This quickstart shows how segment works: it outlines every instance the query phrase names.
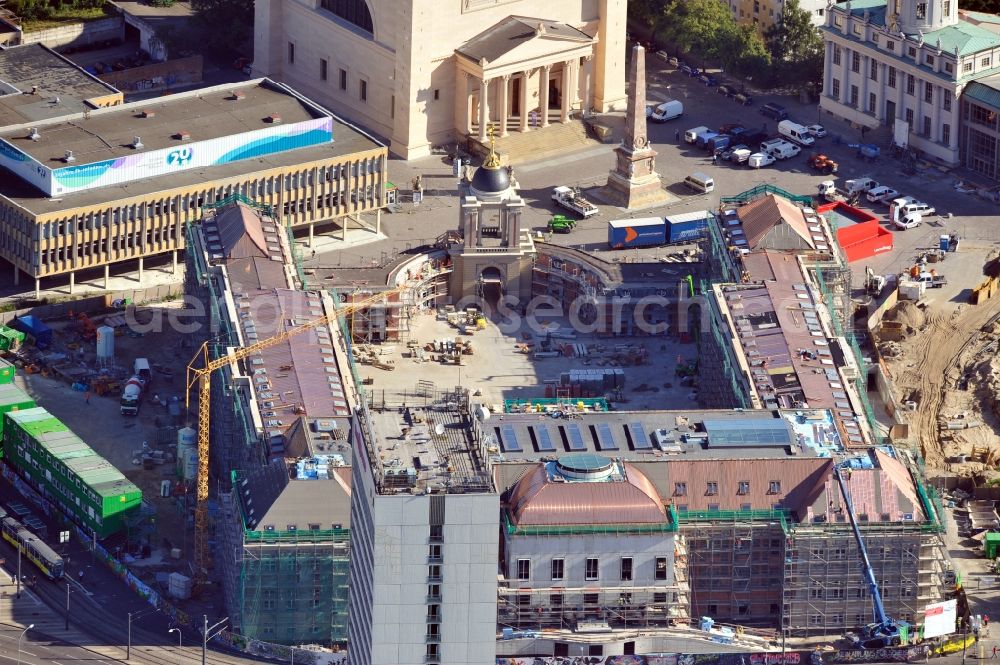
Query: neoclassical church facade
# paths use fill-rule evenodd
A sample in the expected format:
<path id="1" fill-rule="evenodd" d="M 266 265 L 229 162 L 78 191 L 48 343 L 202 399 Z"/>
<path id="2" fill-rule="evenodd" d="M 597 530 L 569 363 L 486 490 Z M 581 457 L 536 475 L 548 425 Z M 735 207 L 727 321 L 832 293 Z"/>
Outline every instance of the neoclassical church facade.
<path id="1" fill-rule="evenodd" d="M 539 130 L 551 122 L 565 121 L 576 111 L 605 111 L 625 108 L 626 4 L 625 0 L 255 0 L 253 73 L 282 81 L 389 142 L 391 152 L 408 159 L 429 154 L 432 146 L 448 145 L 469 134 L 485 141 L 487 127 L 493 123 L 499 135 Z"/>

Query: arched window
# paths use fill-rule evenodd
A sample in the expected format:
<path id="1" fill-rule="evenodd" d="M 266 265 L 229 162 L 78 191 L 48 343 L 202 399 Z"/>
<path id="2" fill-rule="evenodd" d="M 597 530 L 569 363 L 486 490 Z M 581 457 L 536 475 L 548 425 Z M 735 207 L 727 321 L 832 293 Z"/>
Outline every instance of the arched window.
<path id="1" fill-rule="evenodd" d="M 373 34 L 373 24 L 371 15 L 365 0 L 321 0 L 321 7 L 331 12 L 338 17 L 356 26 L 369 34 Z"/>

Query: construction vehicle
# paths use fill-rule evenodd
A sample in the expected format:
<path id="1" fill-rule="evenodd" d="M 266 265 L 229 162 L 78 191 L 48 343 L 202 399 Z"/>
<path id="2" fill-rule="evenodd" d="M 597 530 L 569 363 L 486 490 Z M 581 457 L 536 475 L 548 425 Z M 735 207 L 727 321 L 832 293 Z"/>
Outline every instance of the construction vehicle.
<path id="1" fill-rule="evenodd" d="M 823 154 L 812 154 L 807 158 L 807 163 L 810 168 L 824 174 L 832 174 L 837 173 L 839 167 L 838 163 Z"/>
<path id="2" fill-rule="evenodd" d="M 577 214 L 582 218 L 586 218 L 598 214 L 599 210 L 598 207 L 587 200 L 580 194 L 579 190 L 566 186 L 558 186 L 553 189 L 551 198 L 559 205 Z"/>
<path id="3" fill-rule="evenodd" d="M 122 415 L 126 415 L 137 416 L 141 400 L 146 384 L 144 380 L 137 375 L 133 375 L 124 385 L 120 401 L 120 409 Z"/>
<path id="4" fill-rule="evenodd" d="M 875 274 L 871 268 L 866 266 L 865 269 L 865 289 L 867 294 L 874 296 L 878 296 L 886 286 L 887 280 L 885 276 Z"/>
<path id="5" fill-rule="evenodd" d="M 208 525 L 211 375 L 221 368 L 235 364 L 260 351 L 335 320 L 340 317 L 385 301 L 387 297 L 408 290 L 408 286 L 404 285 L 381 292 L 360 300 L 335 307 L 333 312 L 296 326 L 248 346 L 227 348 L 218 358 L 211 358 L 209 341 L 204 342 L 187 367 L 185 408 L 190 413 L 191 389 L 198 385 L 198 415 L 197 426 L 198 460 L 195 521 L 195 588 L 199 591 L 204 589 L 211 564 L 208 545 L 209 532 Z"/>
<path id="6" fill-rule="evenodd" d="M 550 219 L 548 223 L 548 231 L 556 233 L 570 233 L 576 225 L 576 220 L 570 218 L 566 216 L 557 214 Z"/>
<path id="7" fill-rule="evenodd" d="M 849 463 L 845 462 L 835 466 L 834 471 L 844 502 L 862 561 L 865 582 L 872 599 L 874 621 L 861 627 L 858 635 L 847 635 L 848 639 L 852 641 L 857 648 L 866 649 L 878 649 L 900 645 L 911 627 L 909 623 L 889 617 L 885 610 L 879 585 L 871 564 L 844 475 L 844 467 Z"/>

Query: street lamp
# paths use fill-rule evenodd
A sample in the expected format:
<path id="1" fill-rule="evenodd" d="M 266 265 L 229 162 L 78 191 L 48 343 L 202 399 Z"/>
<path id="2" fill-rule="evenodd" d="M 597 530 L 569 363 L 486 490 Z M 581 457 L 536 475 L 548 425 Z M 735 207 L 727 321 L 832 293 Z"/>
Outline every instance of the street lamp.
<path id="1" fill-rule="evenodd" d="M 179 628 L 171 628 L 168 630 L 168 634 L 176 632 L 178 636 L 178 647 L 182 647 L 182 634 Z"/>
<path id="2" fill-rule="evenodd" d="M 22 639 L 28 631 L 34 628 L 34 624 L 31 624 L 23 630 L 19 636 L 18 641 L 18 647 L 17 664 L 20 665 L 21 661 L 21 641 Z"/>
<path id="3" fill-rule="evenodd" d="M 21 545 L 20 538 L 17 544 L 18 557 L 17 570 L 16 593 L 16 598 L 19 599 L 21 594 L 21 564 L 22 558 Z"/>
<path id="4" fill-rule="evenodd" d="M 206 665 L 207 651 L 207 644 L 210 639 L 222 632 L 223 628 L 220 628 L 214 635 L 209 633 L 228 621 L 228 617 L 221 620 L 209 628 L 207 621 L 207 615 L 203 615 L 203 632 L 202 665 Z"/>

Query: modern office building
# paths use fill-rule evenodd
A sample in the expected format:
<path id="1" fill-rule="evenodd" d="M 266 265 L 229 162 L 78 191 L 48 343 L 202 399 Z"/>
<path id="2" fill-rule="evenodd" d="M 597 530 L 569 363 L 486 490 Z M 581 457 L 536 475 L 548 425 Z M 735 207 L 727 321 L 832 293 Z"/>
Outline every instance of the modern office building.
<path id="1" fill-rule="evenodd" d="M 897 144 L 905 145 L 942 164 L 953 166 L 963 162 L 962 154 L 973 154 L 963 142 L 962 121 L 959 101 L 964 89 L 973 81 L 1000 72 L 1000 22 L 988 15 L 960 12 L 956 0 L 855 0 L 832 5 L 828 10 L 823 32 L 825 50 L 823 90 L 819 109 L 867 128 L 889 127 Z"/>
<path id="2" fill-rule="evenodd" d="M 263 0 L 255 4 L 253 73 L 288 83 L 343 116 L 390 140 L 391 151 L 408 159 L 428 154 L 432 146 L 450 144 L 470 134 L 485 140 L 487 123 L 497 123 L 501 136 L 510 131 L 531 131 L 529 119 L 534 112 L 542 128 L 551 121 L 567 121 L 572 111 L 582 109 L 604 111 L 624 106 L 626 3 L 613 0 L 522 0 L 516 3 L 478 0 L 444 3 L 434 0 Z"/>
<path id="3" fill-rule="evenodd" d="M 106 277 L 112 265 L 138 260 L 140 272 L 146 257 L 172 254 L 176 265 L 177 252 L 185 247 L 184 224 L 201 218 L 206 206 L 236 193 L 272 207 L 282 226 L 307 227 L 332 222 L 346 227 L 348 217 L 371 211 L 377 219 L 386 186 L 386 148 L 290 89 L 264 79 L 195 90 L 136 103 L 92 109 L 90 88 L 75 94 L 85 101 L 77 104 L 51 90 L 58 85 L 34 73 L 48 83 L 36 92 L 0 97 L 0 166 L 4 169 L 0 187 L 0 256 L 14 265 L 15 282 L 22 272 L 34 277 L 37 291 L 41 277 L 68 274 L 72 286 L 76 270 L 104 267 Z M 110 99 L 119 94 L 102 88 Z"/>

